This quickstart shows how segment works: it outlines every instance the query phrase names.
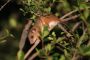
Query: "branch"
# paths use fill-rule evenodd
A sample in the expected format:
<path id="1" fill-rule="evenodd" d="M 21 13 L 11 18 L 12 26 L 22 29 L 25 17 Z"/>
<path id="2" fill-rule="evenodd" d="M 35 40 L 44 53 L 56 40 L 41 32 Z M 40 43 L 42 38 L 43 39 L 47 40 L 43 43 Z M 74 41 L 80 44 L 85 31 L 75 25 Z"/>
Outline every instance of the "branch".
<path id="1" fill-rule="evenodd" d="M 73 26 L 73 29 L 72 27 L 71 32 L 73 32 L 80 26 L 81 22 L 82 21 L 78 22 Z"/>
<path id="2" fill-rule="evenodd" d="M 78 11 L 78 9 L 74 10 L 66 14 L 59 19 L 63 19 L 72 14 L 73 14 L 73 13 Z"/>
<path id="3" fill-rule="evenodd" d="M 76 49 L 71 60 L 78 60 L 79 56 L 80 57 L 77 52 Z"/>
<path id="4" fill-rule="evenodd" d="M 34 53 L 28 60 L 34 60 L 34 58 L 40 53 L 38 52 Z"/>
<path id="5" fill-rule="evenodd" d="M 73 16 L 65 19 L 61 19 L 62 24 L 64 22 L 66 22 L 70 20 L 75 19 L 81 15 L 80 14 Z"/>
<path id="6" fill-rule="evenodd" d="M 66 33 L 68 37 L 71 37 L 72 35 L 60 24 L 58 24 L 59 28 L 62 28 L 60 29 Z"/>
<path id="7" fill-rule="evenodd" d="M 24 58 L 25 60 L 27 58 L 34 49 L 40 42 L 40 40 L 37 40 L 34 44 L 28 51 L 25 55 Z"/>
<path id="8" fill-rule="evenodd" d="M 0 12 L 8 3 L 12 0 L 8 0 L 2 7 L 1 5 Z"/>
<path id="9" fill-rule="evenodd" d="M 21 38 L 19 44 L 19 49 L 22 50 L 24 46 L 26 38 L 27 38 L 29 28 L 32 22 L 30 19 L 27 24 L 26 24 L 21 36 Z"/>
<path id="10" fill-rule="evenodd" d="M 70 15 L 78 11 L 80 11 L 77 9 L 74 10 L 66 14 L 60 18 L 62 20 L 69 16 Z M 83 8 L 81 9 L 80 10 L 81 11 L 83 11 L 85 9 Z M 90 9 L 90 7 L 87 8 Z"/>

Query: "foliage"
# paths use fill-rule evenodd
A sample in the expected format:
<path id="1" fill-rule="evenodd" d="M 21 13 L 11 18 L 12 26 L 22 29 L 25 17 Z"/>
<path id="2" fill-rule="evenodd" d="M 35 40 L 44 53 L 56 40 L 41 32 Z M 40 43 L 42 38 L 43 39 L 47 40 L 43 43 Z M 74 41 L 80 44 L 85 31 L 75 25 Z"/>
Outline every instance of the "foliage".
<path id="1" fill-rule="evenodd" d="M 90 20 L 89 22 L 90 16 L 90 9 L 89 11 L 90 7 L 89 8 L 90 4 L 90 3 L 88 1 L 84 0 L 21 0 L 17 2 L 20 2 L 23 7 L 21 8 L 20 9 L 20 10 L 26 19 L 28 15 L 29 17 L 27 18 L 34 20 L 33 23 L 38 19 L 35 17 L 44 15 L 53 14 L 57 16 L 57 17 L 61 17 L 67 13 L 77 9 L 79 11 L 75 13 L 68 17 L 72 17 L 72 15 L 76 15 L 80 14 L 80 17 L 77 18 L 75 22 L 71 22 L 71 21 L 68 23 L 63 24 L 63 27 L 67 30 L 70 35 L 71 33 L 71 36 L 67 36 L 69 35 L 62 30 L 58 28 L 57 27 L 53 29 L 53 30 L 49 32 L 47 26 L 45 26 L 43 31 L 41 33 L 41 37 L 43 41 L 42 42 L 42 47 L 38 47 L 37 45 L 36 49 L 37 50 L 33 52 L 38 52 L 39 52 L 38 56 L 35 58 L 38 58 L 42 60 L 77 60 L 82 59 L 80 60 L 85 60 L 85 58 L 90 59 Z M 4 28 L 1 32 L 0 30 L 0 43 L 7 41 L 4 39 L 9 38 L 13 37 L 17 39 L 16 37 L 12 35 L 10 31 L 11 31 L 11 29 L 15 30 L 20 31 L 23 29 L 20 30 L 20 26 L 18 25 L 19 23 L 14 17 L 10 16 L 10 18 L 8 22 L 8 26 L 9 26 L 8 28 L 6 23 L 5 28 L 5 30 Z M 24 53 L 23 51 L 19 51 L 18 54 L 18 60 L 23 60 L 24 58 Z M 74 27 L 75 27 L 77 23 L 78 23 L 81 22 L 81 24 L 77 27 L 76 28 L 74 31 L 72 31 Z M 15 31 L 16 36 L 18 35 Z M 33 54 L 35 53 L 31 53 Z M 81 10 L 82 9 L 84 10 Z"/>
<path id="2" fill-rule="evenodd" d="M 77 1 L 73 0 L 74 1 L 70 0 L 71 1 L 65 0 L 35 0 L 37 1 L 33 0 L 25 0 L 21 1 L 23 4 L 24 8 L 19 9 L 23 12 L 24 15 L 30 14 L 32 15 L 28 18 L 30 18 L 35 20 L 36 18 L 35 17 L 41 15 L 55 14 L 56 16 L 60 16 L 60 17 L 68 12 L 72 11 L 73 10 L 78 9 L 78 14 L 80 14 L 80 17 L 79 17 L 77 22 L 73 23 L 69 23 L 64 26 L 65 27 L 69 27 L 65 29 L 68 30 L 69 33 L 73 35 L 70 37 L 68 37 L 66 33 L 59 29 L 57 30 L 58 29 L 53 29 L 50 33 L 47 28 L 46 26 L 44 30 L 44 32 L 43 30 L 41 34 L 43 42 L 45 47 L 43 47 L 43 49 L 36 48 L 38 49 L 36 50 L 41 52 L 40 53 L 38 56 L 40 59 L 53 60 L 74 60 L 74 57 L 76 60 L 80 59 L 81 56 L 82 58 L 82 59 L 86 56 L 90 56 L 90 42 L 89 44 L 90 36 L 89 38 L 90 34 L 90 22 L 88 21 L 89 19 L 90 14 L 89 11 L 90 13 L 89 9 L 90 4 L 84 0 L 75 0 Z M 73 33 L 71 30 L 71 28 L 72 28 L 76 25 L 74 24 L 80 21 L 82 21 L 82 22 Z M 81 9 L 84 9 L 82 12 Z M 78 57 L 75 57 L 76 55 Z M 75 14 L 77 14 L 76 12 Z M 73 6 L 70 6 L 71 5 Z M 34 18 L 33 17 L 34 15 Z"/>

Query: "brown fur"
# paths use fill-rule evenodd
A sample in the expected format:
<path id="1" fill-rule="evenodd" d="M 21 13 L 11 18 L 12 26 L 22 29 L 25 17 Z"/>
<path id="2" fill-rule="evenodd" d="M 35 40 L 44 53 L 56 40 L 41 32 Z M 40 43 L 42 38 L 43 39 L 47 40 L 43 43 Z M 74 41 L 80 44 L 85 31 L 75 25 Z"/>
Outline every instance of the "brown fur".
<path id="1" fill-rule="evenodd" d="M 53 15 L 49 15 L 47 16 L 43 16 L 39 17 L 39 18 L 34 25 L 30 30 L 28 37 L 30 41 L 30 44 L 36 43 L 34 42 L 39 39 L 41 30 L 42 30 L 45 25 L 47 25 L 50 30 L 53 28 L 54 28 L 54 26 L 50 26 L 48 25 L 52 22 L 57 22 L 55 23 L 60 22 L 60 20 L 58 19 L 59 18 Z M 57 25 L 58 24 L 56 24 L 56 25 Z"/>

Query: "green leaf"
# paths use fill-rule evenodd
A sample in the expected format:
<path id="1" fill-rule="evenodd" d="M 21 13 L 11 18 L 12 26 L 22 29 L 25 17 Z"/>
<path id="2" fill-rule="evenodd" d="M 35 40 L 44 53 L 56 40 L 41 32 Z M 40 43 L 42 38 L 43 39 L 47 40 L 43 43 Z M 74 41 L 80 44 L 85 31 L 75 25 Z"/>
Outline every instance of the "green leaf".
<path id="1" fill-rule="evenodd" d="M 59 60 L 59 58 L 57 58 L 61 56 L 60 55 L 59 53 L 55 53 L 51 56 L 53 56 L 53 60 Z"/>
<path id="2" fill-rule="evenodd" d="M 50 51 L 52 48 L 51 44 L 48 44 L 47 46 L 47 50 Z"/>
<path id="3" fill-rule="evenodd" d="M 48 37 L 48 40 L 53 40 L 53 37 Z"/>
<path id="4" fill-rule="evenodd" d="M 17 54 L 18 60 L 24 60 L 24 52 L 20 50 L 20 52 L 19 50 Z"/>
<path id="5" fill-rule="evenodd" d="M 27 4 L 30 5 L 30 2 L 33 0 L 27 0 Z"/>
<path id="6" fill-rule="evenodd" d="M 50 13 L 51 11 L 51 7 L 47 7 L 49 8 L 44 8 L 44 11 Z"/>
<path id="7" fill-rule="evenodd" d="M 59 37 L 56 42 L 58 43 L 64 40 L 64 37 Z"/>
<path id="8" fill-rule="evenodd" d="M 12 17 L 10 17 L 9 24 L 10 26 L 14 28 L 17 27 L 17 22 L 16 18 Z"/>
<path id="9" fill-rule="evenodd" d="M 56 36 L 55 32 L 52 32 L 52 36 L 56 37 Z"/>
<path id="10" fill-rule="evenodd" d="M 44 28 L 42 30 L 41 34 L 42 38 L 46 37 L 49 33 L 48 26 L 44 26 Z"/>
<path id="11" fill-rule="evenodd" d="M 52 56 L 48 56 L 46 60 L 53 60 L 53 57 Z"/>
<path id="12" fill-rule="evenodd" d="M 79 7 L 81 8 L 79 9 L 84 9 L 84 10 L 81 14 L 81 19 L 86 20 L 87 19 L 89 15 L 89 11 L 88 7 L 85 3 L 81 3 Z"/>
<path id="13" fill-rule="evenodd" d="M 62 54 L 59 60 L 65 60 L 65 56 L 63 55 Z"/>
<path id="14" fill-rule="evenodd" d="M 8 29 L 3 29 L 3 31 L 0 31 L 0 40 L 2 40 L 8 37 L 9 35 L 10 37 L 10 33 Z"/>
<path id="15" fill-rule="evenodd" d="M 64 11 L 70 11 L 70 7 L 68 2 L 66 1 L 68 0 L 61 0 L 62 4 L 62 7 Z"/>
<path id="16" fill-rule="evenodd" d="M 90 35 L 90 24 L 88 22 L 87 27 Z"/>
<path id="17" fill-rule="evenodd" d="M 83 46 L 79 48 L 80 55 L 81 54 L 84 56 L 90 56 L 90 46 Z"/>
<path id="18" fill-rule="evenodd" d="M 57 0 L 53 0 L 53 4 L 55 1 Z"/>

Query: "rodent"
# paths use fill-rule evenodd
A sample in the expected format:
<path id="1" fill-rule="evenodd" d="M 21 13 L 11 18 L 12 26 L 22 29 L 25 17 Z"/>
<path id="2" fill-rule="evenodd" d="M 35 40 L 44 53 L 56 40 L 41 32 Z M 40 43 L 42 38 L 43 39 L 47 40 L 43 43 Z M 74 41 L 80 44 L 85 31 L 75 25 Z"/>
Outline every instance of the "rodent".
<path id="1" fill-rule="evenodd" d="M 30 43 L 30 44 L 34 44 L 36 40 L 38 40 L 40 37 L 40 33 L 43 28 L 45 25 L 48 26 L 48 30 L 51 31 L 56 25 L 62 21 L 63 20 L 60 20 L 57 16 L 53 15 L 49 15 L 45 16 L 40 16 L 37 20 L 33 26 L 30 30 L 28 36 Z"/>

